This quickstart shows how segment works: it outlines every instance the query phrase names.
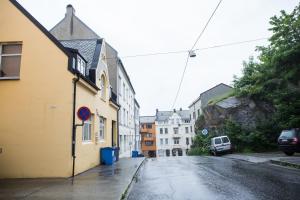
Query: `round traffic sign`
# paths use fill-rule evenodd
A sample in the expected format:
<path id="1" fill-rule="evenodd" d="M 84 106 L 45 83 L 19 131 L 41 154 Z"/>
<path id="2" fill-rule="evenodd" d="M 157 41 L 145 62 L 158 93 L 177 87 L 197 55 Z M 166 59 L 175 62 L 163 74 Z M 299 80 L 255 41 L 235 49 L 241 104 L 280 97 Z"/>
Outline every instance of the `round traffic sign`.
<path id="1" fill-rule="evenodd" d="M 89 108 L 84 106 L 82 107 L 80 107 L 77 112 L 77 114 L 78 118 L 82 120 L 83 121 L 85 121 L 89 119 L 91 115 L 91 112 Z"/>
<path id="2" fill-rule="evenodd" d="M 203 129 L 202 132 L 203 135 L 207 135 L 208 134 L 208 130 L 207 129 Z"/>

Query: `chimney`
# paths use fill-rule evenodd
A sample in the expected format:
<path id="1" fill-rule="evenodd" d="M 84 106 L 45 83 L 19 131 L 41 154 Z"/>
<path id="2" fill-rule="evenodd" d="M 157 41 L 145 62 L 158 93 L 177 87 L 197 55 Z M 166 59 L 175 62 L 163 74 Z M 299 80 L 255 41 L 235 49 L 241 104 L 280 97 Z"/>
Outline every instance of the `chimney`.
<path id="1" fill-rule="evenodd" d="M 66 11 L 66 17 L 70 17 L 74 15 L 75 15 L 75 10 L 71 4 L 69 4 L 68 6 L 67 4 Z"/>
<path id="2" fill-rule="evenodd" d="M 180 108 L 180 111 L 182 111 L 182 108 Z"/>
<path id="3" fill-rule="evenodd" d="M 156 113 L 158 113 L 159 109 L 156 109 Z"/>
<path id="4" fill-rule="evenodd" d="M 176 113 L 176 109 L 174 108 L 173 112 L 174 110 L 174 113 Z"/>

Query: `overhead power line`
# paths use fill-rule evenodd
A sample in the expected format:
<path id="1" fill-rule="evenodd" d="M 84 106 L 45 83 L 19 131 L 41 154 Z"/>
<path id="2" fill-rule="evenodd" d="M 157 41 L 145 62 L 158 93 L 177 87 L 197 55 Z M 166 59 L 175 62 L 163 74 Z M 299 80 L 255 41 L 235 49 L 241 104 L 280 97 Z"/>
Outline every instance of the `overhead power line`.
<path id="1" fill-rule="evenodd" d="M 254 42 L 263 40 L 267 40 L 269 38 L 267 37 L 264 37 L 260 38 L 248 40 L 234 42 L 221 44 L 205 47 L 194 49 L 194 51 L 199 51 L 212 49 L 217 48 L 225 47 L 229 46 L 233 46 L 242 44 Z M 164 55 L 173 54 L 178 54 L 187 53 L 190 51 L 188 50 L 179 50 L 177 51 L 159 52 L 150 53 L 140 54 L 124 56 L 119 57 L 122 59 L 125 58 L 147 57 L 150 56 Z M 113 59 L 117 57 L 112 57 L 110 58 L 106 58 L 109 59 Z"/>
<path id="2" fill-rule="evenodd" d="M 219 1 L 219 2 L 212 13 L 204 27 L 198 36 L 196 40 L 192 46 L 190 50 L 191 51 L 193 50 L 201 37 L 205 31 L 209 24 L 211 20 L 215 14 L 220 5 L 222 1 L 222 0 Z M 188 65 L 189 58 L 190 56 L 188 52 L 187 57 L 184 69 L 182 74 L 181 77 L 178 89 L 176 93 L 176 95 L 173 103 L 172 108 L 174 108 L 179 95 L 182 84 L 186 70 Z"/>

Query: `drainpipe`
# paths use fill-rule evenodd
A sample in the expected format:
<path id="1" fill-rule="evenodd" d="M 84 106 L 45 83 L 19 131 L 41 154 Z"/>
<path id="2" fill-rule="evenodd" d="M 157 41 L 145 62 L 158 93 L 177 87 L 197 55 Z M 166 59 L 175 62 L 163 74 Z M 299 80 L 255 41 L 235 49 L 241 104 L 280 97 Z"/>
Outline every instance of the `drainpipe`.
<path id="1" fill-rule="evenodd" d="M 73 111 L 72 126 L 73 124 L 72 131 L 72 156 L 73 160 L 72 169 L 72 177 L 74 177 L 75 167 L 75 161 L 76 157 L 75 153 L 76 143 L 76 128 L 75 119 L 76 113 L 75 115 L 76 109 L 76 89 L 77 83 L 80 79 L 80 78 L 77 73 L 76 76 L 78 77 L 75 79 L 73 79 Z"/>

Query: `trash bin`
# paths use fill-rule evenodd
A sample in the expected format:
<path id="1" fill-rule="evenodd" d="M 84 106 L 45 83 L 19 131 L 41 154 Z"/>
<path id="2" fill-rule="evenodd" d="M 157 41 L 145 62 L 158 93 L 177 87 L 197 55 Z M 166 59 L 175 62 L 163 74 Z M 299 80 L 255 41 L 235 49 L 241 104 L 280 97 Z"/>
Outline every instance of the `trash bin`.
<path id="1" fill-rule="evenodd" d="M 114 147 L 113 150 L 114 148 L 115 161 L 118 161 L 119 159 L 119 152 L 120 148 L 118 147 Z"/>
<path id="2" fill-rule="evenodd" d="M 138 151 L 134 151 L 136 150 L 132 151 L 132 156 L 133 158 L 138 157 Z"/>
<path id="3" fill-rule="evenodd" d="M 111 165 L 113 164 L 115 159 L 114 152 L 113 148 L 111 147 L 104 147 L 106 148 L 101 148 L 100 150 L 101 164 L 107 165 Z"/>

